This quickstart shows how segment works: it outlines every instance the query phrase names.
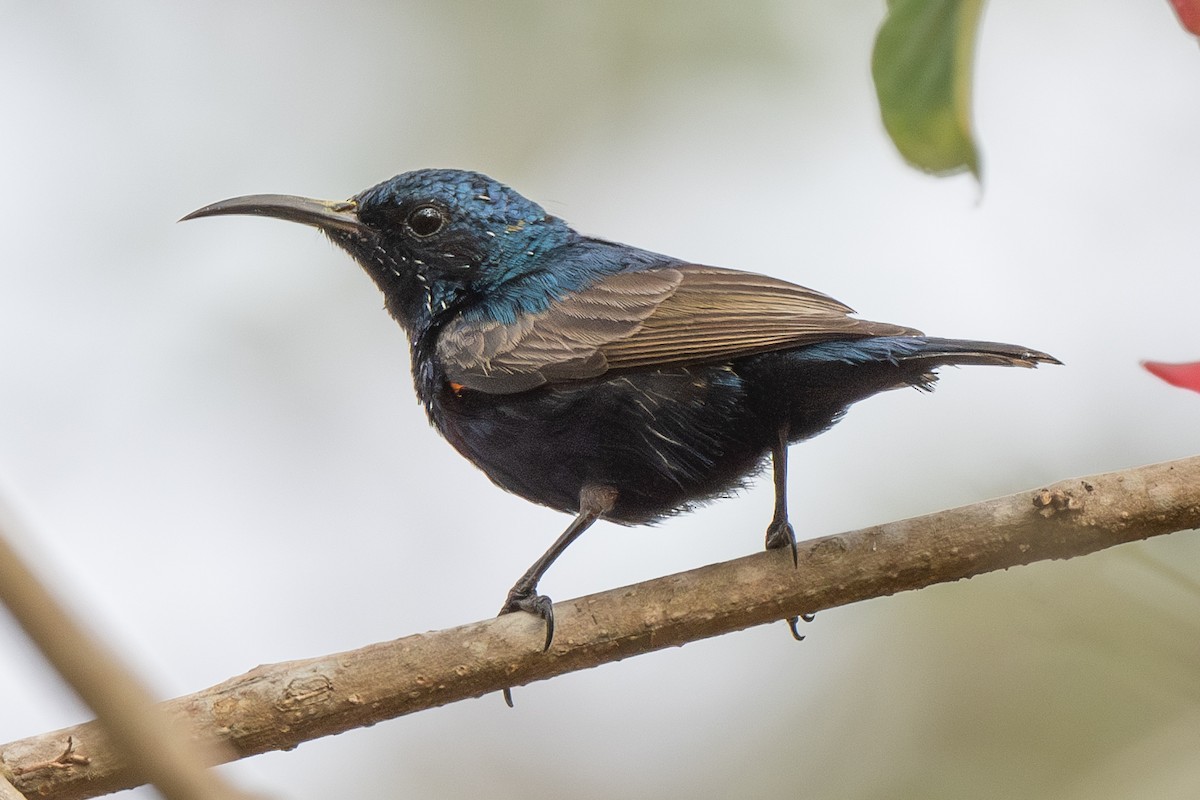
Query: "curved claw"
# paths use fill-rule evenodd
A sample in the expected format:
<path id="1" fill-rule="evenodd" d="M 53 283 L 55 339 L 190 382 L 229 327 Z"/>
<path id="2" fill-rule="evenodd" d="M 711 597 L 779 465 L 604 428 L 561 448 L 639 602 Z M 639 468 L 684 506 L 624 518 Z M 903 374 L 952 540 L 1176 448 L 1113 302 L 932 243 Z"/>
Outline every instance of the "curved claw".
<path id="1" fill-rule="evenodd" d="M 807 623 L 813 621 L 815 614 L 811 613 L 803 613 L 799 615 L 791 617 L 787 619 L 793 637 L 798 641 L 803 641 L 806 637 L 799 633 L 798 626 L 799 621 L 802 620 Z"/>
<path id="2" fill-rule="evenodd" d="M 790 548 L 794 564 L 798 568 L 798 551 L 797 542 L 793 526 L 785 519 L 775 519 L 768 528 L 766 536 L 766 549 L 778 549 L 786 546 Z"/>
<path id="3" fill-rule="evenodd" d="M 547 596 L 537 594 L 531 591 L 519 592 L 514 589 L 509 595 L 498 616 L 519 611 L 533 614 L 543 619 L 546 626 L 545 640 L 542 652 L 548 651 L 553 639 L 554 625 L 553 605 L 551 599 Z M 508 707 L 514 708 L 511 688 L 504 688 L 502 692 L 503 698 Z"/>
<path id="4" fill-rule="evenodd" d="M 554 619 L 552 599 L 545 595 L 539 595 L 531 591 L 527 593 L 520 593 L 513 591 L 509 595 L 499 615 L 521 611 L 535 615 L 544 620 L 546 627 L 545 639 L 542 652 L 548 651 L 552 643 L 554 632 Z"/>

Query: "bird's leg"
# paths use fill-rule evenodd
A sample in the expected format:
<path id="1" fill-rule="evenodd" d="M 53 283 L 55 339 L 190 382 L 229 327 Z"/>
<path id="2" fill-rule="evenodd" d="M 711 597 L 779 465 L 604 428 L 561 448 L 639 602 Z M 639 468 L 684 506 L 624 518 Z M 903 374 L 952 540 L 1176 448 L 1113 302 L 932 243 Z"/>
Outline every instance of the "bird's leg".
<path id="1" fill-rule="evenodd" d="M 541 577 L 558 557 L 588 528 L 598 519 L 613 508 L 617 497 L 616 491 L 609 486 L 585 486 L 580 492 L 580 509 L 578 515 L 552 545 L 521 577 L 510 590 L 500 614 L 522 611 L 534 614 L 546 621 L 546 631 L 543 652 L 549 649 L 553 639 L 554 625 L 552 602 L 548 596 L 536 594 L 537 585 Z"/>
<path id="2" fill-rule="evenodd" d="M 545 621 L 546 631 L 543 653 L 548 650 L 552 642 L 554 631 L 554 618 L 551 598 L 537 594 L 536 587 L 541 577 L 566 548 L 598 519 L 611 510 L 615 504 L 617 496 L 616 490 L 607 486 L 585 486 L 580 492 L 580 510 L 577 516 L 553 544 L 526 572 L 510 590 L 500 615 L 517 611 L 524 611 L 537 615 Z M 509 708 L 513 707 L 511 688 L 504 688 L 503 697 Z"/>
<path id="3" fill-rule="evenodd" d="M 772 448 L 772 455 L 775 491 L 775 505 L 773 517 L 766 534 L 766 548 L 771 549 L 790 547 L 794 565 L 798 567 L 798 550 L 794 529 L 788 520 L 787 501 L 786 496 L 788 429 L 785 425 L 779 430 L 777 439 Z M 800 618 L 809 623 L 812 619 L 812 614 L 803 614 L 798 617 L 791 617 L 787 619 L 793 637 L 798 641 L 802 641 L 805 637 L 799 633 L 798 626 Z"/>
<path id="4" fill-rule="evenodd" d="M 774 515 L 766 534 L 766 549 L 790 548 L 794 563 L 798 567 L 798 553 L 795 532 L 788 519 L 787 498 L 787 463 L 788 429 L 786 425 L 778 431 L 777 439 L 772 448 L 775 497 Z"/>

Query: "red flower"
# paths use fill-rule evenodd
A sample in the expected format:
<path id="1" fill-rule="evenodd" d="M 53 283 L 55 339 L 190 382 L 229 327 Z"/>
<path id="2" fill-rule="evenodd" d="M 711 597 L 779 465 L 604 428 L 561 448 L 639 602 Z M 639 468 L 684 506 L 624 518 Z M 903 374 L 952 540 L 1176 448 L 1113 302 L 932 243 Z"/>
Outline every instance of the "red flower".
<path id="1" fill-rule="evenodd" d="M 1144 361 L 1141 365 L 1148 371 L 1171 385 L 1189 389 L 1200 392 L 1200 362 L 1173 364 L 1160 362 Z"/>
<path id="2" fill-rule="evenodd" d="M 1183 27 L 1193 34 L 1200 36 L 1200 0 L 1171 0 L 1171 3 L 1174 8 Z"/>

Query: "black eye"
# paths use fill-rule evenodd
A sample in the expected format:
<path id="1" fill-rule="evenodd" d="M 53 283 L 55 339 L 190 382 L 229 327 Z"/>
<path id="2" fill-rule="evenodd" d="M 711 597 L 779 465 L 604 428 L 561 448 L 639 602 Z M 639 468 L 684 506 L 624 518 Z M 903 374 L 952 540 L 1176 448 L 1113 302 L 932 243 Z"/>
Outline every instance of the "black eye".
<path id="1" fill-rule="evenodd" d="M 407 225 L 414 235 L 421 237 L 429 237 L 440 231 L 446 223 L 446 218 L 441 209 L 430 205 L 425 205 L 412 210 L 407 219 Z"/>

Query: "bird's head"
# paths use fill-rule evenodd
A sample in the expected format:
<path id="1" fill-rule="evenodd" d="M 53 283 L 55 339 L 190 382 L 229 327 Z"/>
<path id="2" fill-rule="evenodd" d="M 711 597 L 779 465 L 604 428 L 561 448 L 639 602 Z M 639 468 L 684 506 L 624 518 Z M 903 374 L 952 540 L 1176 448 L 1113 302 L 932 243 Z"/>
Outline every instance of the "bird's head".
<path id="1" fill-rule="evenodd" d="M 350 253 L 383 291 L 390 311 L 411 332 L 430 323 L 431 318 L 479 297 L 487 297 L 503 285 L 534 272 L 542 255 L 570 241 L 574 234 L 564 221 L 546 214 L 543 208 L 502 184 L 480 173 L 455 170 L 431 169 L 404 173 L 370 188 L 345 201 L 326 201 L 286 195 L 251 195 L 221 201 L 192 212 L 183 219 L 228 214 L 268 216 L 315 226 Z"/>

